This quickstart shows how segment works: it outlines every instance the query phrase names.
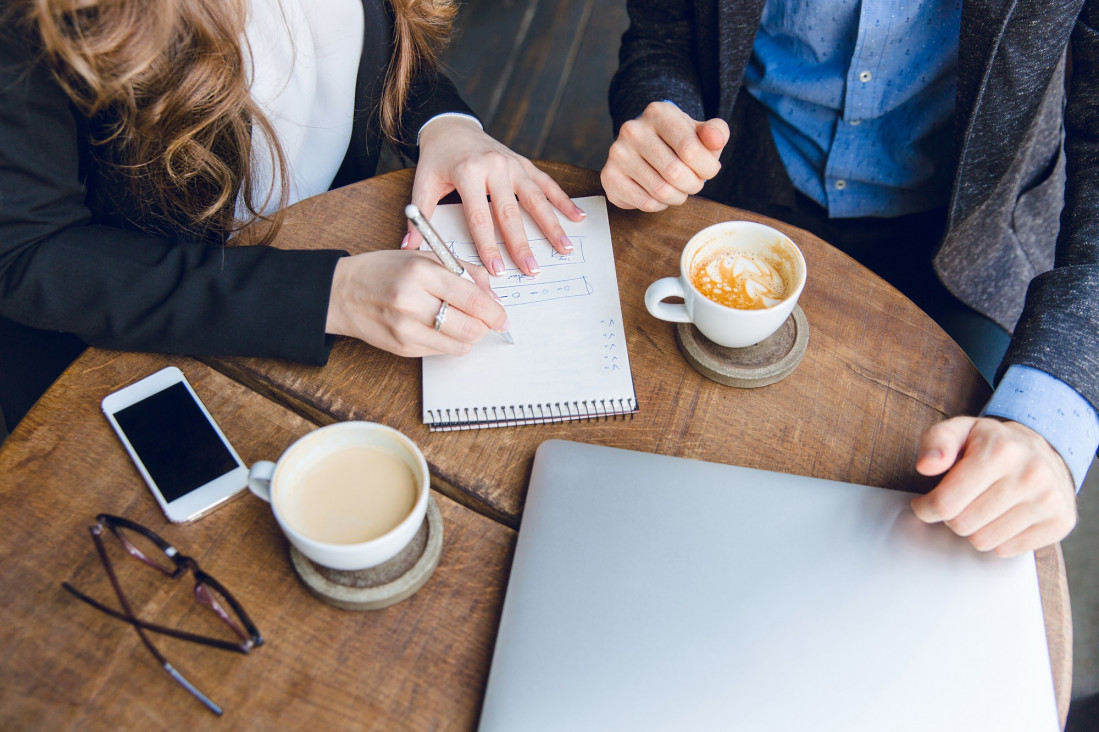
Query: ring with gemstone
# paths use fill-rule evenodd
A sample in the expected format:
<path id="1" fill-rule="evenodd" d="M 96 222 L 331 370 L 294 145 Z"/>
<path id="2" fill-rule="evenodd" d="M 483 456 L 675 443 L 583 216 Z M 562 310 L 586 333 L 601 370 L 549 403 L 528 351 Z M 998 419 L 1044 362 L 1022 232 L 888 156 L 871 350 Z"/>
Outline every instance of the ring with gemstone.
<path id="1" fill-rule="evenodd" d="M 434 329 L 437 333 L 441 328 L 445 321 L 448 309 L 448 302 L 443 301 L 434 319 Z"/>

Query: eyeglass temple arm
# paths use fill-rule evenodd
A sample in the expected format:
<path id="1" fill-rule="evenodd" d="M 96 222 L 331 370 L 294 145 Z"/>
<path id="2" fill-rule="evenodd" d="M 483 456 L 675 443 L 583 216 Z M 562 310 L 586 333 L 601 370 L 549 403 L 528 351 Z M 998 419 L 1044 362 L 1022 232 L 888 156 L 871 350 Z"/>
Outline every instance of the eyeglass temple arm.
<path id="1" fill-rule="evenodd" d="M 252 645 L 247 640 L 243 643 L 235 643 L 219 639 L 210 638 L 151 623 L 135 617 L 130 617 L 106 605 L 83 593 L 67 582 L 63 580 L 62 587 L 79 599 L 100 611 L 122 621 L 160 634 L 225 650 L 248 654 Z"/>
<path id="2" fill-rule="evenodd" d="M 108 576 L 126 616 L 145 645 L 164 669 L 171 676 L 201 702 L 212 712 L 219 716 L 223 714 L 223 710 L 179 673 L 162 655 L 148 638 L 132 610 L 122 590 L 114 571 L 102 541 L 100 525 L 91 528 L 93 539 Z"/>
<path id="3" fill-rule="evenodd" d="M 162 665 L 165 670 L 181 685 L 186 689 L 216 715 L 221 716 L 223 713 L 223 709 L 205 695 L 183 676 L 168 662 L 164 661 Z"/>

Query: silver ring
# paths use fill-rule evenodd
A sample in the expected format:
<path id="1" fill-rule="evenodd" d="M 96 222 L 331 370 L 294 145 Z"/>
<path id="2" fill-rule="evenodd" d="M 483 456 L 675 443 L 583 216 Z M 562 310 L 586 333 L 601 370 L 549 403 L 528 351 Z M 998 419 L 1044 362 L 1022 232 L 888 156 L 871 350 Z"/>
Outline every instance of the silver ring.
<path id="1" fill-rule="evenodd" d="M 448 302 L 443 301 L 434 319 L 434 329 L 437 333 L 443 325 L 447 315 L 448 309 Z"/>

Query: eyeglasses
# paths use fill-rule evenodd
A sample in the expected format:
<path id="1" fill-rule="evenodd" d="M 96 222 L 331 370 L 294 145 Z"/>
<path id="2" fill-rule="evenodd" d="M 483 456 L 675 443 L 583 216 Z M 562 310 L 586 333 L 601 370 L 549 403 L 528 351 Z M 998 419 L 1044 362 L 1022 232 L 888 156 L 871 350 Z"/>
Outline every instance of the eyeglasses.
<path id="1" fill-rule="evenodd" d="M 67 582 L 62 582 L 62 587 L 86 603 L 107 614 L 132 625 L 144 644 L 168 674 L 206 706 L 212 712 L 220 716 L 223 710 L 185 678 L 171 665 L 151 642 L 145 630 L 213 647 L 246 654 L 263 643 L 262 637 L 243 608 L 221 583 L 200 569 L 196 560 L 180 553 L 170 544 L 148 528 L 124 518 L 100 513 L 90 530 L 99 555 L 122 608 L 121 612 L 107 606 L 77 590 Z M 241 642 L 234 642 L 186 632 L 146 622 L 135 616 L 118 580 L 102 539 L 103 529 L 109 529 L 129 555 L 173 579 L 178 579 L 189 571 L 195 576 L 194 596 L 200 604 L 211 609 L 219 619 L 229 626 Z"/>

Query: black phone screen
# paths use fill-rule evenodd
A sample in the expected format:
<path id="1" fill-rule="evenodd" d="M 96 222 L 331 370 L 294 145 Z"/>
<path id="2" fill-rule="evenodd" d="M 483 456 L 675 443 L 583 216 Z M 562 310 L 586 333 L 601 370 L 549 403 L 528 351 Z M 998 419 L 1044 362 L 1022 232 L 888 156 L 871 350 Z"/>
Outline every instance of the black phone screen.
<path id="1" fill-rule="evenodd" d="M 171 502 L 235 468 L 239 465 L 183 383 L 177 383 L 115 413 L 115 419 L 167 502 Z"/>

